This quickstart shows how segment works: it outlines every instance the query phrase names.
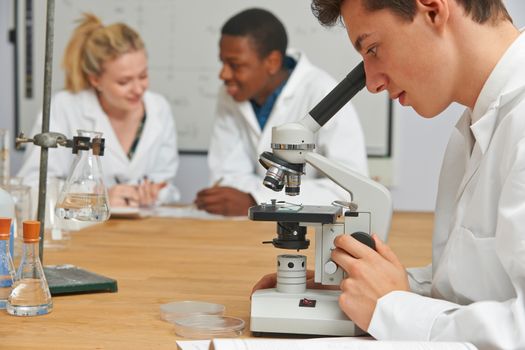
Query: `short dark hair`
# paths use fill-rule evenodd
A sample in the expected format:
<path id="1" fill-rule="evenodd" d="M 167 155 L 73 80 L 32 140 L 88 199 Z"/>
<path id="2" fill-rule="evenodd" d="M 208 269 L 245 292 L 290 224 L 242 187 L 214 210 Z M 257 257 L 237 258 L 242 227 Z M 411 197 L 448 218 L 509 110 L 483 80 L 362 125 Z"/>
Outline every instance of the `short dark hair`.
<path id="1" fill-rule="evenodd" d="M 221 35 L 246 36 L 250 37 L 260 58 L 266 58 L 272 51 L 277 50 L 285 57 L 288 41 L 286 31 L 281 21 L 273 14 L 266 10 L 258 8 L 251 8 L 238 13 L 229 19 L 223 26 L 221 30 Z"/>
<path id="2" fill-rule="evenodd" d="M 471 16 L 474 21 L 481 24 L 490 21 L 496 22 L 500 20 L 508 20 L 513 22 L 505 7 L 502 0 L 454 0 L 465 9 L 466 14 Z M 405 20 L 412 21 L 416 13 L 416 5 L 415 0 L 360 0 L 365 8 L 370 11 L 374 11 L 388 8 Z M 331 26 L 341 21 L 341 5 L 346 0 L 312 0 L 311 8 L 314 14 L 322 25 Z"/>

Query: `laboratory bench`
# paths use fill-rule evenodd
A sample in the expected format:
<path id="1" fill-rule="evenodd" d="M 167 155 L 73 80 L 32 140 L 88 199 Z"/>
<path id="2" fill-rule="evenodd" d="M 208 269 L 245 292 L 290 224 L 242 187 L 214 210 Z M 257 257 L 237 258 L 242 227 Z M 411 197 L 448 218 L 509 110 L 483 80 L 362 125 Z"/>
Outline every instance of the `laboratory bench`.
<path id="1" fill-rule="evenodd" d="M 114 219 L 72 233 L 65 248 L 45 249 L 44 254 L 44 265 L 72 264 L 90 271 L 116 279 L 118 283 L 118 292 L 53 296 L 53 311 L 48 315 L 32 317 L 15 317 L 0 312 L 0 349 L 176 349 L 174 326 L 159 318 L 159 305 L 172 301 L 197 300 L 222 304 L 226 306 L 225 314 L 243 319 L 247 324 L 242 336 L 249 337 L 250 292 L 255 282 L 266 273 L 274 272 L 276 255 L 288 252 L 263 243 L 276 237 L 276 223 L 244 220 L 205 220 L 170 218 L 146 218 L 142 219 Z M 406 267 L 427 265 L 431 260 L 431 235 L 433 220 L 433 213 L 395 212 L 388 243 Z M 306 235 L 312 243 L 311 248 L 300 252 L 307 256 L 309 268 L 314 267 L 313 230 Z"/>

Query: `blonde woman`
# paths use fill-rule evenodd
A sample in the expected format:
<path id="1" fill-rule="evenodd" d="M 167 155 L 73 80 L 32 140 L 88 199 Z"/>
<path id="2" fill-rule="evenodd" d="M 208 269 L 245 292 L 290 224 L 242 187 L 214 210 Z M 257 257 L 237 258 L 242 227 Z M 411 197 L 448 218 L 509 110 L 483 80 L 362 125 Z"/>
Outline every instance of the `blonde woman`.
<path id="1" fill-rule="evenodd" d="M 52 98 L 50 130 L 62 133 L 69 137 L 76 135 L 77 129 L 101 131 L 106 141 L 105 153 L 101 160 L 111 205 L 115 207 L 132 206 L 148 206 L 158 203 L 169 203 L 179 199 L 179 192 L 172 183 L 179 163 L 174 120 L 168 103 L 165 98 L 148 90 L 148 61 L 143 41 L 137 32 L 121 22 L 106 26 L 92 14 L 84 14 L 67 45 L 63 60 L 63 67 L 65 71 L 65 90 L 58 93 Z M 59 148 L 49 151 L 48 176 L 66 177 L 73 157 L 70 149 Z M 39 148 L 30 145 L 26 152 L 24 164 L 19 173 L 27 184 L 36 184 L 38 180 Z M 38 118 L 32 134 L 40 132 L 42 118 Z"/>

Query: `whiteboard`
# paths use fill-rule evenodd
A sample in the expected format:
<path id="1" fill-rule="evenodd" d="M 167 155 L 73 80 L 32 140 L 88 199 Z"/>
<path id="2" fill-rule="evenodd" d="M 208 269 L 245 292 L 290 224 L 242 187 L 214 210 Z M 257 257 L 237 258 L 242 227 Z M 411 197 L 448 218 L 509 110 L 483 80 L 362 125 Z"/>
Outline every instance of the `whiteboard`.
<path id="1" fill-rule="evenodd" d="M 321 26 L 312 14 L 309 0 L 229 0 L 211 1 L 153 0 L 55 0 L 53 79 L 53 92 L 63 89 L 64 76 L 60 66 L 64 49 L 77 20 L 83 12 L 92 12 L 101 18 L 104 24 L 120 21 L 126 23 L 138 31 L 144 39 L 149 59 L 150 89 L 164 95 L 170 102 L 176 123 L 179 151 L 207 151 L 214 115 L 217 93 L 221 82 L 218 77 L 220 68 L 218 46 L 221 27 L 228 18 L 245 8 L 260 7 L 270 10 L 284 23 L 288 33 L 290 47 L 303 50 L 311 62 L 324 69 L 339 81 L 360 61 L 359 57 L 354 51 L 342 26 L 328 29 Z M 17 91 L 18 131 L 29 133 L 37 115 L 42 108 L 46 1 L 38 0 L 17 1 L 17 59 L 18 86 Z M 364 130 L 368 154 L 374 156 L 390 156 L 390 103 L 386 94 L 373 95 L 362 91 L 353 100 Z M 28 23 L 32 24 L 34 31 L 26 30 Z M 31 22 L 24 18 L 33 16 Z"/>

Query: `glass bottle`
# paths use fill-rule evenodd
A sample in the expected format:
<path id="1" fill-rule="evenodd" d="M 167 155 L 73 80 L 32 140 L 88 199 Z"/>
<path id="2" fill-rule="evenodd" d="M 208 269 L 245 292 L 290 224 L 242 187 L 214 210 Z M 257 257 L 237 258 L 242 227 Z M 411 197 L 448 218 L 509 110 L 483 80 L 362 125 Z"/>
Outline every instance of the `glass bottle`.
<path id="1" fill-rule="evenodd" d="M 55 209 L 55 213 L 59 218 L 76 220 L 81 221 L 104 221 L 108 219 L 110 213 L 109 208 L 107 191 L 103 181 L 102 169 L 99 157 L 101 155 L 98 146 L 92 149 L 82 150 L 78 150 L 70 171 L 69 175 L 59 195 Z M 101 139 L 102 133 L 92 131 L 78 130 L 78 136 L 89 138 L 90 142 L 94 142 L 95 139 Z"/>
<path id="2" fill-rule="evenodd" d="M 53 306 L 50 292 L 39 257 L 40 221 L 25 221 L 23 224 L 23 235 L 24 239 L 23 254 L 21 262 L 16 274 L 11 293 L 8 298 L 6 309 L 9 314 L 19 316 L 32 316 L 43 315 L 51 312 Z"/>
<path id="3" fill-rule="evenodd" d="M 5 309 L 8 296 L 9 296 L 12 290 L 12 286 L 15 276 L 15 272 L 10 252 L 9 245 L 11 226 L 11 218 L 2 218 L 0 220 L 0 309 Z"/>
<path id="4" fill-rule="evenodd" d="M 4 186 L 8 183 L 10 174 L 10 165 L 9 142 L 9 130 L 5 129 L 0 129 L 0 186 Z"/>
<path id="5" fill-rule="evenodd" d="M 11 224 L 9 246 L 11 257 L 15 256 L 14 255 L 15 249 L 15 241 L 16 225 L 15 204 L 11 195 L 5 189 L 0 186 L 0 217 L 11 218 L 12 220 Z"/>

